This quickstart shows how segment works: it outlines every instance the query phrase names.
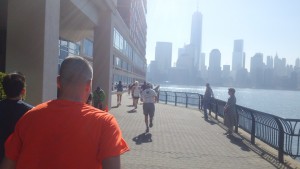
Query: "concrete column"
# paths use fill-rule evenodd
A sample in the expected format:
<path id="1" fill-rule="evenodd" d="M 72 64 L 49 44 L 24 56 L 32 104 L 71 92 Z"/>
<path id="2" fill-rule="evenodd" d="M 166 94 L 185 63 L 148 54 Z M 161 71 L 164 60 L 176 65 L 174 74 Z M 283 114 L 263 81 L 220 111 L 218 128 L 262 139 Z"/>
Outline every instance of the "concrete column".
<path id="1" fill-rule="evenodd" d="M 7 35 L 7 45 L 6 68 L 6 72 L 19 71 L 26 75 L 27 89 L 26 101 L 31 104 L 35 105 L 47 100 L 56 98 L 57 89 L 56 86 L 56 80 L 58 69 L 58 50 L 59 28 L 60 6 L 60 0 L 28 0 L 24 1 L 14 0 L 10 0 L 8 6 Z"/>
<path id="2" fill-rule="evenodd" d="M 93 70 L 94 74 L 93 81 L 93 90 L 95 90 L 97 86 L 99 86 L 105 91 L 106 97 L 104 105 L 108 105 L 109 109 L 111 107 L 111 103 L 112 73 L 112 64 L 113 60 L 112 47 L 113 28 L 112 23 L 112 13 L 109 11 L 102 11 L 101 14 L 99 24 L 94 29 L 94 33 L 93 56 Z"/>

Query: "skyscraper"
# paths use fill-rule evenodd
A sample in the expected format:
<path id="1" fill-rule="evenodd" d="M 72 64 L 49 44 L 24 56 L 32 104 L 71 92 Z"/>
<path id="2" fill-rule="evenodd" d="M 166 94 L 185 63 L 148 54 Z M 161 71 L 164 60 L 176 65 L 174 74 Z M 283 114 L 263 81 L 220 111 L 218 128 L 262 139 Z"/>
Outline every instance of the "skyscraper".
<path id="1" fill-rule="evenodd" d="M 202 41 L 202 15 L 198 10 L 193 14 L 192 18 L 191 33 L 190 41 L 190 45 L 193 46 L 194 50 L 194 66 L 195 70 L 199 70 L 199 65 L 201 65 L 200 60 L 201 51 Z"/>
<path id="2" fill-rule="evenodd" d="M 261 53 L 257 53 L 251 58 L 250 73 L 250 77 L 252 81 L 254 86 L 257 87 L 261 87 L 264 83 L 264 75 L 263 71 L 264 67 L 263 58 L 263 54 Z"/>
<path id="3" fill-rule="evenodd" d="M 160 80 L 165 79 L 167 75 L 170 68 L 171 68 L 172 60 L 172 43 L 168 42 L 156 42 L 155 55 L 155 60 L 157 63 L 157 67 L 159 73 L 160 73 L 159 77 L 160 76 L 158 80 Z"/>
<path id="4" fill-rule="evenodd" d="M 232 71 L 235 72 L 243 68 L 245 68 L 245 57 L 244 57 L 245 55 L 243 49 L 243 40 L 241 39 L 237 40 L 234 40 L 234 45 L 232 57 Z"/>
<path id="5" fill-rule="evenodd" d="M 209 59 L 208 75 L 208 79 L 211 84 L 219 84 L 221 80 L 221 54 L 219 50 L 218 49 L 214 49 L 210 52 Z"/>
<path id="6" fill-rule="evenodd" d="M 266 65 L 267 68 L 273 69 L 273 57 L 271 56 L 267 56 L 267 60 Z"/>

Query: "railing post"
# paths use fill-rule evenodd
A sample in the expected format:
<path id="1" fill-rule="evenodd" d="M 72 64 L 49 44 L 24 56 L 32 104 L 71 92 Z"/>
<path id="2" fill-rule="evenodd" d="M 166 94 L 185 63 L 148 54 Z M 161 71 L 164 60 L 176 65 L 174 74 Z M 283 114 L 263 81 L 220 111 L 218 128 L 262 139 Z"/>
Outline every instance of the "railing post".
<path id="1" fill-rule="evenodd" d="M 211 99 L 209 102 L 209 115 L 211 115 L 212 106 Z"/>
<path id="2" fill-rule="evenodd" d="M 175 91 L 175 106 L 177 106 L 177 93 Z"/>
<path id="3" fill-rule="evenodd" d="M 278 126 L 279 131 L 277 132 L 279 132 L 278 135 L 278 158 L 279 162 L 283 163 L 284 161 L 284 132 L 282 124 L 278 118 L 276 117 L 274 117 L 276 122 Z"/>
<path id="4" fill-rule="evenodd" d="M 188 100 L 187 93 L 185 93 L 186 97 L 186 109 L 188 106 Z"/>
<path id="5" fill-rule="evenodd" d="M 167 104 L 167 98 L 168 100 L 167 92 L 165 92 L 166 95 L 165 104 Z"/>
<path id="6" fill-rule="evenodd" d="M 252 112 L 250 112 L 250 113 L 252 120 L 251 136 L 251 143 L 254 144 L 255 144 L 255 118 Z"/>
<path id="7" fill-rule="evenodd" d="M 218 119 L 218 111 L 219 113 L 218 108 L 218 104 L 216 100 L 214 98 L 214 101 L 216 105 L 215 119 Z"/>
<path id="8" fill-rule="evenodd" d="M 203 105 L 204 107 L 203 102 L 203 95 L 200 95 L 201 99 L 201 107 L 200 105 L 201 109 L 202 111 L 203 109 Z"/>
<path id="9" fill-rule="evenodd" d="M 199 100 L 198 104 L 198 108 L 200 111 L 201 107 L 201 95 L 199 93 L 198 95 Z"/>
<path id="10" fill-rule="evenodd" d="M 235 128 L 235 132 L 238 133 L 238 130 L 239 118 L 237 110 L 237 108 L 236 106 L 235 113 L 236 119 Z"/>

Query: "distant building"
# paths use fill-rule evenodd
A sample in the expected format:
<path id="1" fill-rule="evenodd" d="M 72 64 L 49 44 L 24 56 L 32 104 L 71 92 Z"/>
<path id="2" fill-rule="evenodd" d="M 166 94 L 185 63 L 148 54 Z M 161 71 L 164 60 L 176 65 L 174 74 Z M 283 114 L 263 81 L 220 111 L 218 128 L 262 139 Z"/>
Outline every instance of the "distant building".
<path id="1" fill-rule="evenodd" d="M 286 76 L 287 75 L 286 68 L 286 59 L 284 58 L 280 59 L 276 53 L 276 55 L 274 59 L 274 75 L 280 77 Z"/>
<path id="2" fill-rule="evenodd" d="M 243 44 L 243 40 L 239 39 L 240 40 L 234 40 L 234 45 L 232 59 L 232 69 L 233 71 L 237 71 L 239 69 L 244 68 L 244 57 Z"/>
<path id="3" fill-rule="evenodd" d="M 263 54 L 261 53 L 257 53 L 251 58 L 250 71 L 250 76 L 253 83 L 254 87 L 262 87 L 263 85 L 264 77 L 263 72 L 264 74 L 264 67 L 263 58 Z"/>
<path id="4" fill-rule="evenodd" d="M 209 83 L 214 84 L 220 84 L 221 82 L 221 54 L 219 50 L 217 49 L 213 49 L 210 53 L 209 60 L 208 75 L 208 79 Z"/>
<path id="5" fill-rule="evenodd" d="M 202 47 L 202 15 L 199 11 L 195 11 L 192 17 L 191 33 L 190 40 L 190 44 L 194 49 L 194 57 L 193 55 L 194 62 L 193 60 L 194 66 L 193 64 L 195 71 L 198 71 L 200 68 L 200 58 Z"/>
<path id="6" fill-rule="evenodd" d="M 155 60 L 157 63 L 157 69 L 158 73 L 157 75 L 158 81 L 163 81 L 167 79 L 168 73 L 171 67 L 172 61 L 172 43 L 168 42 L 158 42 L 156 43 L 155 54 Z"/>
<path id="7" fill-rule="evenodd" d="M 241 39 L 237 40 L 234 40 L 234 46 L 232 56 L 232 73 L 235 80 L 236 77 L 236 73 L 240 70 L 245 68 L 245 54 L 243 50 L 244 41 Z"/>
<path id="8" fill-rule="evenodd" d="M 193 66 L 191 66 L 194 62 L 193 56 L 194 52 L 194 50 L 193 46 L 189 45 L 185 45 L 184 48 L 179 48 L 178 51 L 178 57 L 176 65 L 176 68 L 181 70 L 181 71 L 185 72 L 184 77 L 184 81 L 182 77 L 182 79 L 186 84 L 190 84 L 192 83 L 195 76 L 195 70 Z M 178 77 L 177 80 L 179 79 Z"/>
<path id="9" fill-rule="evenodd" d="M 295 69 L 300 69 L 300 59 L 298 57 L 295 62 Z"/>
<path id="10" fill-rule="evenodd" d="M 274 63 L 273 58 L 272 56 L 267 56 L 266 68 L 273 69 L 274 65 L 273 67 Z"/>

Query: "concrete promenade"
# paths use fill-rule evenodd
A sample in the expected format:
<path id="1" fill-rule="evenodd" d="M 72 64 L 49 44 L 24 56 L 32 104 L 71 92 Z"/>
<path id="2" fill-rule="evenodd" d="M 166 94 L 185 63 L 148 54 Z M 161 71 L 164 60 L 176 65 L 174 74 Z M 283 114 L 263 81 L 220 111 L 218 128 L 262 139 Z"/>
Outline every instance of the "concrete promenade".
<path id="1" fill-rule="evenodd" d="M 212 168 L 217 169 L 221 168 L 228 169 L 251 169 L 255 168 L 259 169 L 266 168 L 300 168 L 297 162 L 287 162 L 284 164 L 279 163 L 273 156 L 263 151 L 258 147 L 252 146 L 249 142 L 238 135 L 230 138 L 222 134 L 226 131 L 217 122 L 211 119 L 207 123 L 203 118 L 203 113 L 198 110 L 157 103 L 156 108 L 153 126 L 149 133 L 145 134 L 145 128 L 144 117 L 141 103 L 135 112 L 133 109 L 131 96 L 124 92 L 122 100 L 122 105 L 116 108 L 116 95 L 112 95 L 112 108 L 110 111 L 116 118 L 121 128 L 124 137 L 130 147 L 130 151 L 121 156 L 123 169 L 210 169 Z"/>

